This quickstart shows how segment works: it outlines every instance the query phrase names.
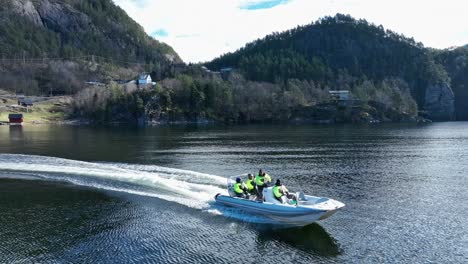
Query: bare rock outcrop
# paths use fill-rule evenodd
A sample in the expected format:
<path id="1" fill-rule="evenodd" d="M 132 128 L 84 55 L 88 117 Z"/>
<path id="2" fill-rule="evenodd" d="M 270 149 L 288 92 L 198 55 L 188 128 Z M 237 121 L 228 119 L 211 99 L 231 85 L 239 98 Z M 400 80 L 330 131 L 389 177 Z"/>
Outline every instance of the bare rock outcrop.
<path id="1" fill-rule="evenodd" d="M 39 13 L 36 8 L 34 4 L 29 0 L 16 0 L 11 2 L 12 4 L 12 11 L 29 19 L 35 24 L 39 26 L 43 26 L 42 20 Z"/>
<path id="2" fill-rule="evenodd" d="M 78 32 L 93 29 L 91 28 L 92 22 L 90 18 L 85 14 L 76 10 L 71 6 L 65 3 L 46 0 L 36 1 L 34 2 L 30 0 L 11 0 L 12 12 L 27 18 L 35 24 L 39 26 L 44 26 L 57 32 Z"/>
<path id="3" fill-rule="evenodd" d="M 446 121 L 455 119 L 455 97 L 453 92 L 451 88 L 446 84 L 438 83 L 440 84 L 434 84 L 427 87 L 425 95 L 425 101 L 424 108 L 427 112 L 430 119 L 437 121 Z"/>
<path id="4" fill-rule="evenodd" d="M 43 0 L 38 3 L 37 9 L 44 24 L 50 29 L 60 32 L 77 32 L 86 30 L 90 30 L 91 20 L 88 16 L 74 9 L 70 6 L 62 3 L 57 3 L 51 2 L 47 0 Z"/>

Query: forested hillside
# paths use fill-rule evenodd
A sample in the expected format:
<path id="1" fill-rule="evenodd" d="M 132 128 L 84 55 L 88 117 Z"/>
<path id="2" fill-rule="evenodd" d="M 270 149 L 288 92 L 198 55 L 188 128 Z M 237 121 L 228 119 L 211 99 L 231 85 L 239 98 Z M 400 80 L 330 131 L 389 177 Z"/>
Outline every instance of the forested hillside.
<path id="1" fill-rule="evenodd" d="M 225 67 L 234 67 L 250 80 L 280 83 L 292 79 L 312 81 L 317 85 L 335 90 L 341 90 L 348 89 L 361 96 L 361 99 L 375 99 L 369 92 L 374 93 L 384 86 L 383 84 L 389 81 L 393 83 L 397 80 L 399 89 L 404 93 L 407 88 L 416 101 L 419 109 L 425 111 L 430 118 L 438 120 L 449 120 L 454 118 L 453 92 L 450 87 L 450 78 L 443 65 L 435 61 L 433 51 L 412 39 L 362 20 L 357 20 L 349 16 L 339 14 L 334 17 L 326 17 L 306 26 L 302 26 L 280 33 L 274 33 L 264 38 L 248 44 L 236 52 L 226 54 L 204 65 L 213 70 L 219 70 Z M 388 93 L 390 100 L 392 94 Z"/>
<path id="2" fill-rule="evenodd" d="M 182 62 L 178 56 L 171 47 L 148 36 L 140 26 L 110 0 L 2 0 L 0 7 L 0 68 L 3 73 L 0 79 L 0 88 L 11 90 L 13 87 L 27 93 L 45 93 L 50 90 L 57 89 L 72 93 L 80 89 L 81 83 L 89 79 L 98 80 L 108 77 L 117 71 L 131 71 L 128 75 L 134 74 L 140 71 L 147 71 L 162 74 L 172 64 Z M 114 78 L 120 77 L 120 72 Z"/>
<path id="3" fill-rule="evenodd" d="M 193 65 L 183 74 L 159 82 L 156 89 L 126 94 L 114 87 L 94 93 L 87 91 L 80 93 L 75 103 L 75 113 L 104 122 L 112 121 L 141 120 L 160 122 L 183 121 L 193 122 L 212 120 L 228 122 L 250 122 L 285 121 L 322 123 L 337 122 L 421 121 L 419 115 L 435 120 L 452 120 L 454 116 L 454 95 L 450 85 L 457 85 L 455 91 L 459 96 L 463 93 L 464 63 L 452 67 L 453 61 L 460 61 L 460 56 L 453 52 L 428 49 L 411 39 L 361 20 L 356 20 L 348 16 L 338 15 L 322 19 L 313 24 L 281 33 L 276 33 L 254 42 L 234 53 L 227 54 L 206 64 L 212 71 Z M 346 104 L 335 103 L 329 94 L 329 90 L 351 90 L 352 99 Z M 463 101 L 457 100 L 457 110 L 461 111 Z M 456 117 L 463 118 L 458 112 Z M 225 70 L 232 66 L 234 70 Z M 453 76 L 460 75 L 453 79 L 448 76 Z"/>

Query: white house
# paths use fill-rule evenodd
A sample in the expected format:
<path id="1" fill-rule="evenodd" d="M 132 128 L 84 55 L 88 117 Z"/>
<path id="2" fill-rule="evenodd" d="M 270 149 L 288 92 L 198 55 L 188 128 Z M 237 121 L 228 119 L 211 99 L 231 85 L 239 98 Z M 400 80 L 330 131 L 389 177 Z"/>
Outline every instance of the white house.
<path id="1" fill-rule="evenodd" d="M 152 79 L 150 75 L 151 74 L 142 74 L 138 76 L 137 84 L 140 85 L 146 85 L 153 84 Z"/>
<path id="2" fill-rule="evenodd" d="M 329 91 L 329 93 L 332 98 L 333 99 L 337 101 L 347 101 L 351 99 L 350 96 L 350 91 L 348 90 L 339 90 L 337 91 Z"/>

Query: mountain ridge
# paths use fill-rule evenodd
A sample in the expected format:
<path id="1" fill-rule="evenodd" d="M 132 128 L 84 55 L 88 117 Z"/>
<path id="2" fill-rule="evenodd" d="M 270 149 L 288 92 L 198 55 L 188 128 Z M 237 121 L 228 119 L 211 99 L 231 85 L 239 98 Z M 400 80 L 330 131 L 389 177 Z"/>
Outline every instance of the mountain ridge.
<path id="1" fill-rule="evenodd" d="M 0 78 L 0 88 L 19 91 L 31 94 L 64 93 L 74 93 L 84 88 L 84 81 L 93 81 L 106 82 L 110 79 L 133 78 L 141 72 L 150 72 L 155 76 L 164 76 L 174 64 L 183 63 L 177 53 L 168 45 L 160 42 L 146 34 L 141 26 L 132 19 L 119 7 L 110 0 L 3 0 L 0 6 L 0 69 L 4 74 Z M 67 81 L 60 81 L 63 77 Z"/>
<path id="2" fill-rule="evenodd" d="M 363 20 L 357 20 L 348 15 L 338 14 L 333 17 L 325 17 L 311 24 L 279 33 L 274 33 L 256 41 L 249 43 L 235 52 L 225 54 L 203 65 L 213 70 L 218 70 L 224 67 L 233 67 L 237 69 L 250 80 L 258 81 L 281 82 L 289 79 L 312 80 L 332 90 L 348 89 L 352 90 L 367 79 L 380 82 L 387 78 L 395 78 L 403 80 L 405 84 L 401 88 L 408 87 L 420 110 L 428 114 L 429 118 L 436 120 L 452 120 L 455 116 L 454 95 L 450 85 L 449 75 L 442 64 L 436 62 L 432 51 L 413 39 L 375 25 Z M 352 79 L 343 84 L 339 79 Z"/>
<path id="3" fill-rule="evenodd" d="M 87 55 L 116 56 L 124 56 L 128 59 L 152 61 L 153 57 L 163 58 L 158 53 L 172 57 L 170 60 L 182 61 L 172 48 L 166 44 L 160 42 L 146 34 L 141 26 L 133 20 L 119 7 L 110 0 L 85 0 L 81 1 L 75 0 L 67 0 L 63 1 L 53 0 L 6 0 L 6 2 L 0 9 L 4 22 L 11 23 L 14 18 L 21 20 L 25 18 L 38 28 L 45 30 L 59 38 L 60 49 L 49 51 L 50 55 L 66 55 L 79 53 Z M 1 46 L 10 46 L 11 50 L 10 54 L 15 54 L 15 50 L 25 51 L 27 56 L 36 56 L 45 55 L 33 47 L 13 47 L 4 41 Z M 11 37 L 12 33 L 4 29 L 5 38 Z M 91 44 L 105 44 L 106 50 L 102 50 L 102 46 Z M 74 46 L 75 50 L 67 51 L 70 46 Z M 51 37 L 50 42 L 54 44 L 55 39 Z M 44 43 L 35 43 L 38 47 Z M 18 21 L 24 24 L 26 21 Z"/>

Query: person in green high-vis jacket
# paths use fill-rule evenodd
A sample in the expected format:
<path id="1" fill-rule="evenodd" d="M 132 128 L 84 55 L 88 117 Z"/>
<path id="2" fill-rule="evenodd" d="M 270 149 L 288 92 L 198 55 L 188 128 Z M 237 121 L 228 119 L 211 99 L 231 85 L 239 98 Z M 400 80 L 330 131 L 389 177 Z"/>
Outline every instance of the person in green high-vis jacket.
<path id="1" fill-rule="evenodd" d="M 257 174 L 255 178 L 255 182 L 257 186 L 257 192 L 258 198 L 262 199 L 263 197 L 263 189 L 266 187 L 268 187 L 268 183 L 272 182 L 271 181 L 271 177 L 260 169 L 258 174 Z"/>
<path id="2" fill-rule="evenodd" d="M 275 198 L 279 201 L 283 203 L 283 201 L 282 197 L 284 196 L 293 202 L 290 204 L 297 204 L 297 199 L 296 195 L 292 194 L 289 194 L 289 192 L 287 188 L 283 185 L 282 185 L 280 180 L 278 179 L 275 184 L 272 191 Z"/>
<path id="3" fill-rule="evenodd" d="M 251 195 L 255 195 L 257 193 L 256 188 L 256 184 L 254 178 L 252 174 L 248 174 L 248 178 L 246 182 L 245 180 L 245 185 L 247 193 Z"/>
<path id="4" fill-rule="evenodd" d="M 247 197 L 246 193 L 246 189 L 240 178 L 236 178 L 236 182 L 233 186 L 233 190 L 236 196 L 237 197 L 241 198 L 245 198 Z"/>

